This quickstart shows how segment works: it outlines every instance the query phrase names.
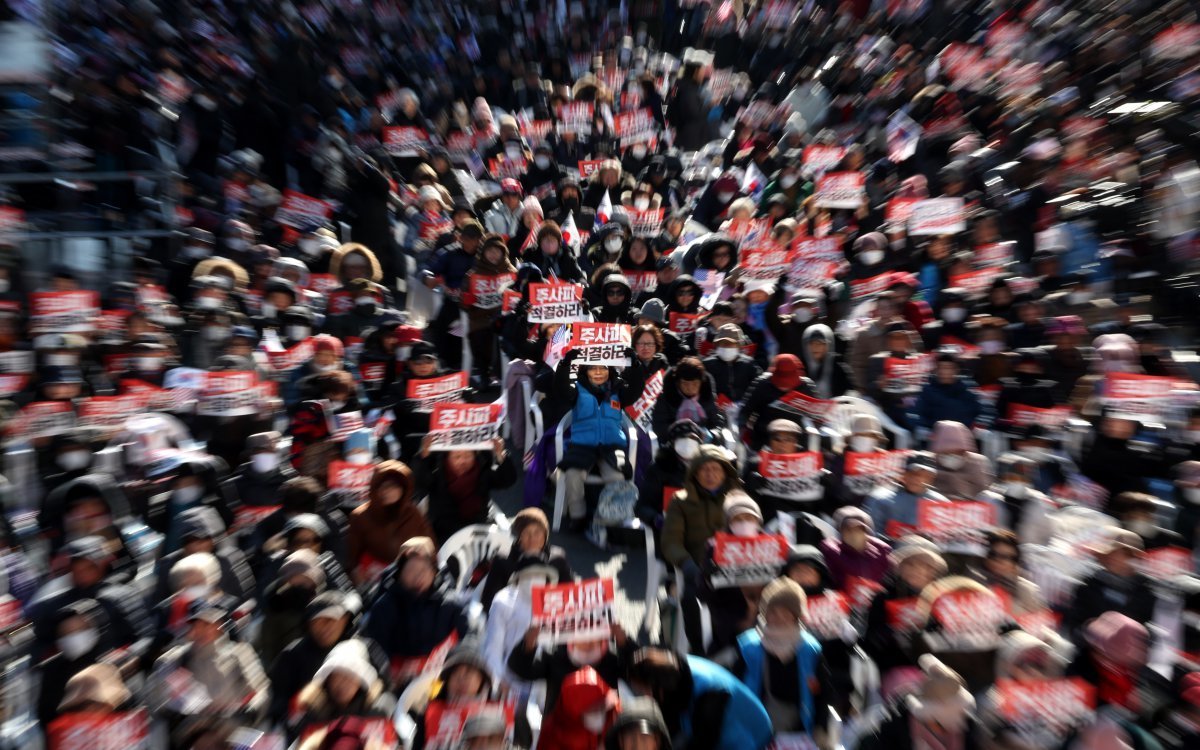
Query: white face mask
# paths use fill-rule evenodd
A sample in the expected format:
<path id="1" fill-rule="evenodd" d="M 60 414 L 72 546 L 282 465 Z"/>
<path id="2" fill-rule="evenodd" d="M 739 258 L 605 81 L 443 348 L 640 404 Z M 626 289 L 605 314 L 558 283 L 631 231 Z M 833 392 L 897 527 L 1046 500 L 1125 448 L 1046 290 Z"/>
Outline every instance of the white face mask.
<path id="1" fill-rule="evenodd" d="M 309 238 L 299 239 L 298 246 L 299 251 L 306 256 L 312 257 L 317 255 L 321 247 L 321 243 L 320 240 Z"/>
<path id="2" fill-rule="evenodd" d="M 45 363 L 47 366 L 68 367 L 76 365 L 78 361 L 77 356 L 72 354 L 53 354 L 45 356 Z"/>
<path id="3" fill-rule="evenodd" d="M 805 307 L 800 307 L 793 312 L 793 319 L 802 323 L 806 323 L 812 320 L 813 316 L 813 312 L 811 308 Z"/>
<path id="4" fill-rule="evenodd" d="M 694 439 L 688 438 L 678 438 L 673 443 L 673 447 L 678 457 L 686 461 L 690 460 L 698 454 L 700 449 L 700 443 Z"/>
<path id="5" fill-rule="evenodd" d="M 849 440 L 850 448 L 852 452 L 863 453 L 874 451 L 876 446 L 876 440 L 870 436 L 860 435 L 852 435 Z"/>
<path id="6" fill-rule="evenodd" d="M 157 357 L 141 357 L 137 359 L 137 370 L 143 372 L 156 372 L 162 369 L 162 360 Z"/>
<path id="7" fill-rule="evenodd" d="M 249 243 L 246 239 L 239 237 L 234 237 L 227 239 L 226 243 L 229 248 L 235 252 L 239 252 L 243 251 L 249 247 Z"/>
<path id="8" fill-rule="evenodd" d="M 758 523 L 754 521 L 737 521 L 730 524 L 731 531 L 735 536 L 742 537 L 753 537 L 758 535 L 760 527 Z"/>
<path id="9" fill-rule="evenodd" d="M 717 355 L 722 361 L 729 362 L 735 361 L 740 356 L 740 349 L 736 347 L 719 347 L 716 351 Z"/>
<path id="10" fill-rule="evenodd" d="M 954 470 L 960 469 L 965 463 L 965 457 L 961 455 L 951 454 L 938 455 L 938 461 L 940 465 L 947 469 Z"/>
<path id="11" fill-rule="evenodd" d="M 610 252 L 617 252 L 622 248 L 623 242 L 620 237 L 610 237 L 605 240 L 605 248 Z"/>
<path id="12" fill-rule="evenodd" d="M 178 488 L 174 491 L 173 500 L 181 504 L 185 505 L 193 503 L 200 499 L 203 493 L 203 487 L 200 485 L 189 485 L 187 486 Z"/>
<path id="13" fill-rule="evenodd" d="M 346 404 L 346 400 L 330 400 L 329 402 L 330 410 L 335 412 L 343 408 Z"/>
<path id="14" fill-rule="evenodd" d="M 979 343 L 981 352 L 984 354 L 993 355 L 1001 353 L 1004 349 L 1004 342 L 1000 340 L 986 340 Z"/>
<path id="15" fill-rule="evenodd" d="M 727 203 L 731 201 L 734 196 L 734 193 L 727 192 L 717 193 L 717 198 L 720 203 Z"/>
<path id="16" fill-rule="evenodd" d="M 221 307 L 221 301 L 219 298 L 212 296 L 201 296 L 196 299 L 196 305 L 198 309 L 207 310 L 217 309 L 217 308 Z"/>
<path id="17" fill-rule="evenodd" d="M 203 329 L 203 334 L 204 339 L 210 342 L 220 342 L 229 336 L 229 328 L 222 326 L 208 326 Z"/>
<path id="18" fill-rule="evenodd" d="M 305 339 L 309 336 L 310 330 L 308 326 L 288 326 L 286 330 L 287 337 L 292 340 L 297 341 Z"/>
<path id="19" fill-rule="evenodd" d="M 83 656 L 92 650 L 99 641 L 99 634 L 97 630 L 89 628 L 84 630 L 74 632 L 60 637 L 55 641 L 60 652 L 68 659 L 73 661 Z"/>
<path id="20" fill-rule="evenodd" d="M 1149 537 L 1155 533 L 1157 526 L 1153 520 L 1135 520 L 1127 523 L 1127 528 L 1142 537 Z"/>
<path id="21" fill-rule="evenodd" d="M 534 161 L 538 169 L 545 170 L 550 167 L 550 161 L 549 157 L 540 155 L 535 157 Z"/>
<path id="22" fill-rule="evenodd" d="M 881 250 L 868 250 L 859 254 L 859 258 L 862 263 L 866 265 L 875 265 L 881 262 L 884 257 L 884 252 Z"/>
<path id="23" fill-rule="evenodd" d="M 257 473 L 264 474 L 272 471 L 279 465 L 279 458 L 277 454 L 273 453 L 257 453 L 251 456 L 251 466 Z"/>
<path id="24" fill-rule="evenodd" d="M 356 298 L 355 302 L 356 306 L 363 307 L 374 307 L 376 303 L 374 297 L 367 295 Z"/>
<path id="25" fill-rule="evenodd" d="M 796 649 L 802 637 L 802 630 L 798 627 L 784 627 L 764 626 L 762 633 L 762 643 L 765 650 L 777 659 L 788 661 L 794 658 Z"/>
<path id="26" fill-rule="evenodd" d="M 643 197 L 639 197 L 634 199 L 633 204 L 636 209 L 640 211 L 646 211 L 650 206 L 650 199 Z"/>
<path id="27" fill-rule="evenodd" d="M 186 587 L 179 592 L 183 598 L 193 601 L 206 598 L 211 588 L 206 585 L 195 585 Z"/>
<path id="28" fill-rule="evenodd" d="M 586 666 L 594 666 L 599 663 L 607 652 L 607 648 L 603 645 L 598 647 L 580 648 L 568 648 L 568 657 L 572 664 L 579 667 Z"/>
<path id="29" fill-rule="evenodd" d="M 780 179 L 780 184 L 784 189 L 789 189 L 797 183 L 798 177 L 793 174 L 782 175 Z"/>
<path id="30" fill-rule="evenodd" d="M 595 712 L 583 714 L 581 722 L 583 726 L 589 733 L 598 735 L 602 733 L 606 724 L 606 716 L 603 712 L 598 713 Z"/>
<path id="31" fill-rule="evenodd" d="M 1182 490 L 1183 497 L 1190 503 L 1200 505 L 1200 487 L 1187 487 Z"/>
<path id="32" fill-rule="evenodd" d="M 274 304 L 267 302 L 263 302 L 261 306 L 261 316 L 264 318 L 273 318 L 277 312 Z"/>
<path id="33" fill-rule="evenodd" d="M 56 459 L 56 463 L 65 471 L 75 471 L 83 468 L 89 465 L 92 459 L 92 454 L 85 450 L 74 449 L 59 454 Z"/>
<path id="34" fill-rule="evenodd" d="M 1028 495 L 1029 487 L 1026 483 L 1017 481 L 1011 481 L 1003 484 L 1003 494 L 1018 500 L 1023 499 Z"/>
<path id="35" fill-rule="evenodd" d="M 942 310 L 942 317 L 945 322 L 952 323 L 957 323 L 961 322 L 966 318 L 967 310 L 962 307 L 949 307 Z"/>
<path id="36" fill-rule="evenodd" d="M 405 346 L 403 347 L 397 347 L 396 352 L 396 361 L 406 361 L 409 357 L 411 350 L 411 346 Z"/>

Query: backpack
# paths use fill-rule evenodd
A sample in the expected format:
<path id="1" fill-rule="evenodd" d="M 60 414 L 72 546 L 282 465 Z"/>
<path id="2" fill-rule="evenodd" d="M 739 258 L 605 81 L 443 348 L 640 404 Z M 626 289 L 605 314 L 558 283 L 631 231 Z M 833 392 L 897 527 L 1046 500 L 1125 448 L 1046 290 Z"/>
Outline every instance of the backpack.
<path id="1" fill-rule="evenodd" d="M 635 517 L 635 509 L 639 496 L 636 485 L 630 481 L 620 481 L 608 484 L 601 491 L 588 535 L 589 539 L 601 549 L 607 549 L 608 528 L 620 525 Z"/>

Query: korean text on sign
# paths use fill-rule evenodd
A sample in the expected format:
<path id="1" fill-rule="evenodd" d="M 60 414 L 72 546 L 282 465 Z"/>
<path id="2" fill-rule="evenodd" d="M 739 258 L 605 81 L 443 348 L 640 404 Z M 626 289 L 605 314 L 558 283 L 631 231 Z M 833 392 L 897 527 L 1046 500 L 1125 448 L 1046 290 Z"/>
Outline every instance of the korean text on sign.
<path id="1" fill-rule="evenodd" d="M 430 422 L 431 449 L 438 451 L 461 450 L 486 450 L 491 448 L 499 433 L 503 407 L 499 403 L 481 404 L 445 403 L 447 404 L 434 404 Z"/>
<path id="2" fill-rule="evenodd" d="M 611 631 L 611 610 L 615 595 L 614 579 L 597 579 L 552 586 L 533 587 L 532 592 L 532 625 L 539 628 L 539 643 L 545 646 L 555 646 L 567 643 L 608 639 Z"/>

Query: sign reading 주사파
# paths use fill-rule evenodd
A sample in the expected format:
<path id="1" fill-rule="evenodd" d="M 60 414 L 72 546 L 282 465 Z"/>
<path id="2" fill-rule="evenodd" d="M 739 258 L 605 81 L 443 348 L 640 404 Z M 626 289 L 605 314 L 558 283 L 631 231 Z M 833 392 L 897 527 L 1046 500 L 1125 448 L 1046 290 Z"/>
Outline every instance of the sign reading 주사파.
<path id="1" fill-rule="evenodd" d="M 531 323 L 571 323 L 583 318 L 582 295 L 582 286 L 570 283 L 531 283 L 529 287 L 530 304 L 527 319 Z"/>
<path id="2" fill-rule="evenodd" d="M 235 371 L 233 372 L 211 372 L 205 373 L 204 383 L 201 390 L 197 410 L 199 414 L 213 416 L 242 416 L 258 413 L 261 409 L 265 391 L 261 389 L 257 374 L 252 371 Z"/>
<path id="3" fill-rule="evenodd" d="M 942 594 L 935 599 L 930 610 L 930 615 L 940 626 L 936 633 L 927 631 L 925 635 L 931 647 L 936 650 L 959 651 L 973 651 L 994 648 L 998 642 L 1000 629 L 1012 619 L 1000 598 L 990 589 L 955 589 Z"/>
<path id="4" fill-rule="evenodd" d="M 816 287 L 820 288 L 833 279 L 838 269 L 844 261 L 840 239 L 836 237 L 813 238 L 809 237 L 798 237 L 794 242 L 794 251 L 788 278 L 794 288 Z"/>
<path id="5" fill-rule="evenodd" d="M 607 640 L 611 632 L 611 609 L 615 596 L 614 580 L 597 578 L 578 582 L 551 586 L 535 586 L 532 590 L 532 626 L 539 628 L 538 642 L 544 646 L 555 646 L 571 642 Z"/>
<path id="6" fill-rule="evenodd" d="M 809 597 L 807 601 L 805 623 L 818 639 L 822 641 L 840 639 L 846 631 L 851 609 L 849 600 L 846 595 L 836 591 L 829 590 L 823 595 Z"/>
<path id="7" fill-rule="evenodd" d="M 1055 679 L 1020 681 L 1002 678 L 996 680 L 996 710 L 1005 722 L 1007 730 L 1014 733 L 1027 747 L 1056 747 L 1062 744 L 1070 731 L 1091 722 L 1096 702 L 1096 688 L 1080 677 Z"/>
<path id="8" fill-rule="evenodd" d="M 515 722 L 515 702 L 511 700 L 503 702 L 471 701 L 464 702 L 430 701 L 424 718 L 427 750 L 452 750 L 461 746 L 463 730 L 468 719 L 480 712 L 498 713 L 502 712 L 505 718 L 507 734 L 511 738 Z"/>
<path id="9" fill-rule="evenodd" d="M 590 102 L 569 102 L 561 105 L 558 114 L 559 123 L 558 127 L 560 132 L 570 132 L 582 137 L 591 135 L 594 110 L 594 104 Z"/>
<path id="10" fill-rule="evenodd" d="M 630 406 L 626 407 L 626 411 L 634 422 L 643 430 L 648 430 L 653 409 L 663 389 L 664 375 L 662 370 L 658 370 L 647 379 L 641 396 Z"/>
<path id="11" fill-rule="evenodd" d="M 789 249 L 774 243 L 763 243 L 742 249 L 738 263 L 741 267 L 741 279 L 745 282 L 775 282 L 784 275 L 789 269 L 792 259 Z"/>
<path id="12" fill-rule="evenodd" d="M 502 405 L 497 403 L 477 404 L 450 403 L 433 405 L 430 422 L 431 450 L 439 451 L 462 450 L 488 450 L 492 448 L 495 440 L 499 435 L 503 409 Z"/>
<path id="13" fill-rule="evenodd" d="M 428 134 L 424 129 L 416 127 L 396 126 L 384 127 L 383 136 L 383 145 L 389 154 L 395 156 L 415 156 L 418 150 L 426 148 L 429 139 Z"/>
<path id="14" fill-rule="evenodd" d="M 133 711 L 108 713 L 78 712 L 67 713 L 54 720 L 47 728 L 47 745 L 50 750 L 150 750 L 149 719 L 146 709 L 138 709 Z"/>
<path id="15" fill-rule="evenodd" d="M 329 465 L 327 478 L 329 489 L 344 498 L 348 497 L 358 500 L 366 500 L 374 470 L 374 464 L 357 464 L 344 461 L 332 461 Z"/>
<path id="16" fill-rule="evenodd" d="M 435 404 L 453 402 L 458 400 L 467 386 L 468 375 L 464 372 L 459 372 L 433 378 L 409 380 L 405 397 L 418 401 L 415 411 L 426 413 L 431 412 Z"/>
<path id="17" fill-rule="evenodd" d="M 823 174 L 838 165 L 846 155 L 846 148 L 838 146 L 809 145 L 803 151 L 802 162 L 804 166 L 808 167 L 817 175 Z"/>
<path id="18" fill-rule="evenodd" d="M 834 172 L 823 175 L 818 181 L 816 195 L 817 206 L 839 209 L 855 209 L 861 205 L 865 196 L 865 175 L 859 172 Z"/>
<path id="19" fill-rule="evenodd" d="M 324 222 L 331 218 L 333 213 L 333 207 L 331 203 L 317 199 L 293 190 L 285 190 L 283 198 L 274 219 L 281 224 L 297 229 L 311 224 Z"/>
<path id="20" fill-rule="evenodd" d="M 657 235 L 661 230 L 666 210 L 661 208 L 641 210 L 628 206 L 624 209 L 629 218 L 634 237 L 650 238 Z"/>
<path id="21" fill-rule="evenodd" d="M 958 500 L 946 502 L 923 499 L 918 502 L 917 515 L 917 527 L 920 532 L 941 545 L 956 543 L 983 543 L 984 532 L 996 524 L 996 508 L 989 503 L 969 500 Z"/>
<path id="22" fill-rule="evenodd" d="M 622 148 L 635 143 L 641 143 L 651 140 L 657 132 L 657 124 L 650 110 L 646 108 L 634 110 L 620 113 L 614 116 L 613 121 L 615 134 L 620 138 Z"/>
<path id="23" fill-rule="evenodd" d="M 777 454 L 763 450 L 760 454 L 759 472 L 766 482 L 763 492 L 777 498 L 800 501 L 811 501 L 821 498 L 823 494 L 821 479 L 823 471 L 823 461 L 821 453 L 813 451 L 791 454 Z"/>
<path id="24" fill-rule="evenodd" d="M 631 345 L 631 327 L 625 324 L 603 323 L 574 323 L 572 327 L 572 339 L 569 348 L 582 352 L 577 362 L 581 364 L 602 365 L 624 367 L 630 364 L 627 351 Z"/>
<path id="25" fill-rule="evenodd" d="M 866 495 L 879 486 L 888 486 L 898 481 L 903 471 L 905 461 L 910 451 L 903 450 L 862 453 L 847 451 L 844 455 L 844 480 L 851 492 L 857 495 Z"/>
<path id="26" fill-rule="evenodd" d="M 472 274 L 470 278 L 469 297 L 466 302 L 477 308 L 488 310 L 495 309 L 501 306 L 504 291 L 515 281 L 515 274 L 506 273 L 494 275 L 478 275 Z"/>
<path id="27" fill-rule="evenodd" d="M 42 333 L 52 332 L 57 333 L 89 332 L 93 329 L 95 319 L 99 317 L 100 300 L 98 292 L 86 290 L 55 292 L 39 292 L 30 294 L 31 332 Z"/>
<path id="28" fill-rule="evenodd" d="M 1177 379 L 1164 376 L 1156 376 L 1128 373 L 1111 373 L 1105 376 L 1103 396 L 1105 402 L 1119 413 L 1131 415 L 1161 415 L 1169 408 L 1173 393 L 1182 382 Z"/>
<path id="29" fill-rule="evenodd" d="M 753 537 L 741 537 L 719 532 L 714 537 L 713 560 L 717 568 L 710 577 L 712 588 L 727 588 L 745 585 L 763 584 L 775 579 L 780 567 L 786 560 L 790 545 L 784 536 L 776 534 L 760 534 Z"/>
<path id="30" fill-rule="evenodd" d="M 922 200 L 913 205 L 908 220 L 908 232 L 911 236 L 952 234 L 965 230 L 964 203 L 962 198 L 937 198 Z"/>

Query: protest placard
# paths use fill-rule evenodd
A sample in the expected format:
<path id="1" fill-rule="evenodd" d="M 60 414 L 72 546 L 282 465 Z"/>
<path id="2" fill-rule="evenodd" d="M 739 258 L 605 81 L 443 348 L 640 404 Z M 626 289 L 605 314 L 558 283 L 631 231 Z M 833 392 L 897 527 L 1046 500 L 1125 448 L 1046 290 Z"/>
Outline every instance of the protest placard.
<path id="1" fill-rule="evenodd" d="M 578 582 L 547 586 L 534 586 L 532 590 L 532 616 L 531 625 L 539 629 L 538 643 L 545 647 L 554 647 L 562 644 L 585 641 L 607 640 L 611 633 L 611 610 L 615 595 L 615 580 L 608 578 L 595 578 Z"/>
<path id="2" fill-rule="evenodd" d="M 74 428 L 76 421 L 76 415 L 71 402 L 51 401 L 38 401 L 26 405 L 4 426 L 6 436 L 11 439 L 32 439 L 57 435 Z"/>
<path id="3" fill-rule="evenodd" d="M 810 145 L 805 147 L 802 153 L 802 164 L 812 170 L 813 176 L 820 176 L 839 165 L 845 156 L 847 148 L 839 146 Z"/>
<path id="4" fill-rule="evenodd" d="M 93 396 L 78 401 L 76 427 L 104 431 L 116 429 L 129 417 L 141 412 L 144 408 L 144 399 L 138 394 L 125 394 L 114 396 Z"/>
<path id="5" fill-rule="evenodd" d="M 47 728 L 47 746 L 49 750 L 153 750 L 150 737 L 148 712 L 143 708 L 130 711 L 104 712 L 74 711 L 66 713 L 53 720 Z"/>
<path id="6" fill-rule="evenodd" d="M 1004 268 L 1012 264 L 1015 259 L 1015 242 L 1009 241 L 986 243 L 975 247 L 972 260 L 973 264 L 978 268 Z"/>
<path id="7" fill-rule="evenodd" d="M 523 301 L 522 295 L 518 292 L 508 289 L 502 290 L 502 298 L 501 309 L 502 313 L 510 313 L 514 311 L 519 303 Z"/>
<path id="8" fill-rule="evenodd" d="M 636 143 L 645 143 L 655 138 L 658 130 L 657 122 L 649 108 L 640 108 L 635 110 L 620 112 L 613 117 L 614 133 L 618 137 L 623 148 Z"/>
<path id="9" fill-rule="evenodd" d="M 851 494 L 865 496 L 876 488 L 890 486 L 898 482 L 903 471 L 906 459 L 910 452 L 904 449 L 863 453 L 848 451 L 844 453 L 844 481 Z"/>
<path id="10" fill-rule="evenodd" d="M 1007 418 L 1013 426 L 1023 427 L 1036 424 L 1048 429 L 1054 430 L 1061 428 L 1072 415 L 1070 406 L 1042 408 L 1030 406 L 1023 404 L 1009 403 Z"/>
<path id="11" fill-rule="evenodd" d="M 917 528 L 920 533 L 943 546 L 953 544 L 983 544 L 985 532 L 995 526 L 997 521 L 996 508 L 991 504 L 983 501 L 965 500 L 938 501 L 927 499 L 920 499 L 917 504 Z"/>
<path id="12" fill-rule="evenodd" d="M 522 117 L 518 117 L 518 128 L 521 136 L 525 138 L 527 142 L 533 145 L 541 144 L 546 142 L 550 133 L 553 128 L 553 121 L 548 119 L 542 120 L 533 120 Z"/>
<path id="13" fill-rule="evenodd" d="M 706 309 L 710 309 L 722 292 L 727 273 L 710 269 L 697 269 L 694 273 L 695 282 L 700 286 L 702 294 L 700 306 Z"/>
<path id="14" fill-rule="evenodd" d="M 275 220 L 279 223 L 297 230 L 313 224 L 322 224 L 330 220 L 333 214 L 333 205 L 327 201 L 320 200 L 290 189 L 284 191 L 282 200 L 275 214 Z"/>
<path id="15" fill-rule="evenodd" d="M 461 735 L 468 719 L 483 711 L 504 714 L 508 738 L 511 739 L 515 724 L 515 699 L 504 701 L 431 701 L 426 710 L 424 718 L 426 740 L 423 746 L 428 750 L 455 750 L 462 747 Z"/>
<path id="16" fill-rule="evenodd" d="M 252 371 L 231 371 L 227 372 L 207 372 L 205 376 L 197 408 L 197 414 L 209 416 L 243 416 L 260 413 L 264 407 L 262 400 L 266 392 L 260 386 L 258 375 Z"/>
<path id="17" fill-rule="evenodd" d="M 1133 417 L 1162 417 L 1171 409 L 1174 392 L 1183 385 L 1182 381 L 1168 376 L 1159 376 L 1130 373 L 1108 373 L 1103 380 L 1103 401 L 1117 413 Z"/>
<path id="18" fill-rule="evenodd" d="M 849 600 L 846 595 L 829 589 L 824 594 L 808 597 L 806 609 L 805 626 L 820 640 L 840 640 L 847 630 L 851 609 Z"/>
<path id="19" fill-rule="evenodd" d="M 841 240 L 836 237 L 817 238 L 801 236 L 793 240 L 793 252 L 788 278 L 794 290 L 808 287 L 821 288 L 834 279 L 836 273 L 845 261 L 841 248 Z"/>
<path id="20" fill-rule="evenodd" d="M 1159 60 L 1167 60 L 1186 59 L 1200 52 L 1200 24 L 1190 23 L 1176 23 L 1169 28 L 1161 32 L 1154 38 L 1151 48 L 1152 55 Z"/>
<path id="21" fill-rule="evenodd" d="M 584 160 L 578 161 L 578 168 L 581 180 L 587 180 L 598 171 L 604 160 L 600 159 Z"/>
<path id="22" fill-rule="evenodd" d="M 777 403 L 787 408 L 794 410 L 815 421 L 824 422 L 831 410 L 837 405 L 835 401 L 811 397 L 799 391 L 792 391 L 779 398 Z"/>
<path id="23" fill-rule="evenodd" d="M 447 657 L 459 640 L 458 631 L 453 631 L 426 655 L 411 657 L 396 656 L 392 658 L 390 665 L 390 675 L 394 684 L 404 684 L 420 675 L 440 671 Z"/>
<path id="24" fill-rule="evenodd" d="M 774 497 L 794 501 L 811 501 L 821 498 L 824 493 L 821 480 L 824 473 L 821 453 L 812 451 L 790 454 L 777 454 L 764 450 L 759 453 L 759 472 L 765 481 L 765 485 L 760 492 Z"/>
<path id="25" fill-rule="evenodd" d="M 739 254 L 740 278 L 747 288 L 763 284 L 774 284 L 789 271 L 792 261 L 792 254 L 789 248 L 773 242 L 762 242 L 743 248 Z"/>
<path id="26" fill-rule="evenodd" d="M 528 171 L 528 160 L 523 156 L 511 156 L 503 154 L 488 161 L 488 171 L 495 180 L 511 179 L 520 180 Z"/>
<path id="27" fill-rule="evenodd" d="M 851 299 L 855 304 L 872 298 L 886 291 L 892 279 L 892 275 L 889 271 L 863 279 L 854 279 L 850 281 Z"/>
<path id="28" fill-rule="evenodd" d="M 315 345 L 310 337 L 293 344 L 291 347 L 285 347 L 273 329 L 267 329 L 263 336 L 262 347 L 272 368 L 279 373 L 287 373 L 305 364 L 311 360 L 315 352 Z"/>
<path id="29" fill-rule="evenodd" d="M 885 221 L 893 227 L 897 227 L 902 229 L 906 228 L 914 206 L 923 199 L 918 198 L 892 198 L 887 202 L 885 212 Z"/>
<path id="30" fill-rule="evenodd" d="M 100 314 L 100 300 L 98 292 L 87 290 L 74 290 L 55 292 L 36 292 L 29 295 L 31 319 L 29 323 L 30 333 L 87 333 L 94 331 L 95 323 Z"/>
<path id="31" fill-rule="evenodd" d="M 1008 678 L 998 678 L 995 683 L 995 710 L 1004 723 L 1006 732 L 1010 732 L 1023 747 L 1035 748 L 1060 747 L 1072 732 L 1092 722 L 1096 702 L 1096 688 L 1081 677 L 1058 678 L 1016 681 Z"/>
<path id="32" fill-rule="evenodd" d="M 860 172 L 830 172 L 820 177 L 817 183 L 816 200 L 816 205 L 827 208 L 842 209 L 855 209 L 862 205 L 865 198 L 865 175 Z"/>
<path id="33" fill-rule="evenodd" d="M 463 450 L 491 450 L 499 436 L 504 406 L 499 403 L 471 404 L 459 403 L 440 403 L 433 405 L 430 422 L 431 450 L 438 451 Z"/>
<path id="34" fill-rule="evenodd" d="M 991 74 L 993 66 L 992 61 L 984 56 L 984 51 L 980 46 L 954 42 L 943 49 L 939 57 L 942 66 L 951 82 L 951 88 L 976 90 L 983 85 Z"/>
<path id="35" fill-rule="evenodd" d="M 463 303 L 479 309 L 490 310 L 500 307 L 502 303 L 504 291 L 515 282 L 515 274 L 511 273 L 496 274 L 492 275 L 471 273 L 468 289 L 464 297 Z"/>
<path id="36" fill-rule="evenodd" d="M 710 583 L 713 588 L 727 588 L 745 585 L 765 584 L 776 578 L 781 565 L 786 561 L 789 548 L 788 540 L 780 534 L 761 534 L 751 537 L 742 537 L 718 531 L 713 538 L 713 561 L 715 568 L 710 577 Z"/>
<path id="37" fill-rule="evenodd" d="M 908 235 L 915 236 L 952 234 L 966 230 L 963 198 L 936 198 L 921 200 L 912 206 L 908 222 Z"/>
<path id="38" fill-rule="evenodd" d="M 976 269 L 961 273 L 951 275 L 950 280 L 951 286 L 962 289 L 968 298 L 975 299 L 983 298 L 988 294 L 995 279 L 1004 273 L 1003 269 L 994 267 Z"/>
<path id="39" fill-rule="evenodd" d="M 642 429 L 648 431 L 654 406 L 663 389 L 664 376 L 662 370 L 656 370 L 647 380 L 641 396 L 632 404 L 626 408 L 626 412 L 635 423 Z"/>
<path id="40" fill-rule="evenodd" d="M 908 358 L 890 357 L 885 358 L 883 371 L 884 377 L 887 382 L 884 390 L 891 393 L 904 393 L 920 391 L 926 383 L 932 370 L 933 360 L 932 355 L 925 354 Z"/>
<path id="41" fill-rule="evenodd" d="M 573 133 L 578 136 L 585 137 L 591 135 L 592 131 L 594 111 L 594 104 L 590 102 L 568 102 L 560 105 L 558 112 L 558 129 L 560 133 Z"/>
<path id="42" fill-rule="evenodd" d="M 584 316 L 584 309 L 581 303 L 583 289 L 580 285 L 569 283 L 532 283 L 528 286 L 530 302 L 527 318 L 529 323 L 569 323 L 581 320 Z"/>
<path id="43" fill-rule="evenodd" d="M 575 323 L 571 325 L 572 331 L 571 349 L 582 352 L 576 362 L 582 364 L 624 367 L 630 364 L 628 351 L 631 347 L 631 327 L 625 324 L 605 323 Z"/>
<path id="44" fill-rule="evenodd" d="M 856 613 L 862 613 L 867 611 L 876 595 L 884 590 L 884 586 L 877 581 L 853 575 L 846 575 L 842 589 L 842 591 L 846 596 L 852 611 Z"/>
<path id="45" fill-rule="evenodd" d="M 1001 629 L 1012 622 L 1011 616 L 1000 598 L 990 589 L 959 588 L 944 592 L 935 598 L 930 609 L 930 617 L 938 623 L 939 627 L 936 632 L 926 632 L 925 637 L 931 648 L 936 651 L 964 652 L 988 650 L 997 647 Z"/>
<path id="46" fill-rule="evenodd" d="M 1171 579 L 1181 575 L 1192 575 L 1195 571 L 1192 551 L 1182 547 L 1174 546 L 1167 546 L 1146 551 L 1137 564 L 1142 573 L 1152 580 L 1162 581 Z"/>
<path id="47" fill-rule="evenodd" d="M 635 298 L 640 294 L 646 292 L 652 292 L 658 285 L 657 271 L 624 271 L 625 276 L 630 285 L 631 292 Z"/>
<path id="48" fill-rule="evenodd" d="M 927 613 L 922 609 L 920 597 L 910 597 L 885 601 L 885 615 L 889 626 L 898 633 L 912 633 L 921 629 L 927 620 Z"/>
<path id="49" fill-rule="evenodd" d="M 630 206 L 626 206 L 625 211 L 630 220 L 633 236 L 637 237 L 650 238 L 657 236 L 661 230 L 664 219 L 665 209 L 661 208 L 652 208 L 644 210 L 640 210 Z"/>
<path id="50" fill-rule="evenodd" d="M 417 155 L 419 151 L 428 147 L 429 135 L 423 128 L 408 126 L 388 126 L 383 128 L 383 146 L 389 155 L 401 157 L 412 157 Z"/>
<path id="51" fill-rule="evenodd" d="M 406 393 L 406 398 L 418 401 L 414 410 L 423 413 L 431 413 L 435 404 L 457 402 L 468 385 L 468 375 L 463 371 L 442 376 L 424 379 L 413 379 L 408 381 Z"/>
<path id="52" fill-rule="evenodd" d="M 669 329 L 677 334 L 686 335 L 695 333 L 701 314 L 692 314 L 672 312 L 669 315 Z"/>
<path id="53" fill-rule="evenodd" d="M 737 115 L 737 120 L 746 124 L 753 130 L 766 130 L 773 125 L 783 123 L 791 115 L 791 107 L 785 103 L 776 105 L 765 99 L 755 99 L 741 109 Z"/>

